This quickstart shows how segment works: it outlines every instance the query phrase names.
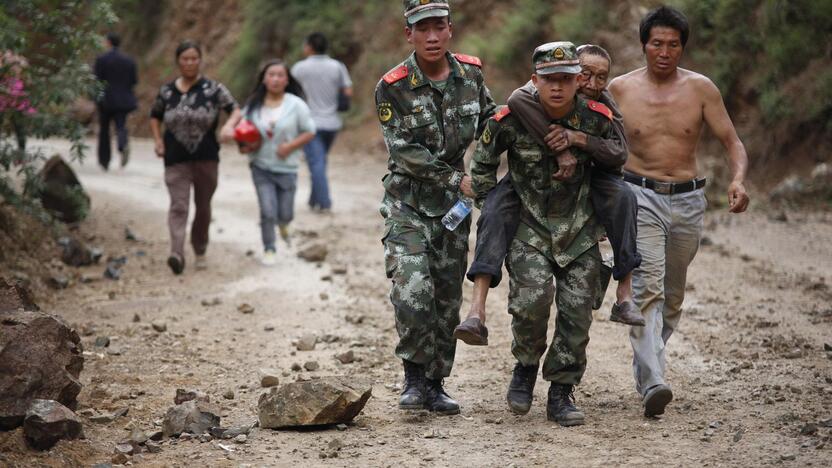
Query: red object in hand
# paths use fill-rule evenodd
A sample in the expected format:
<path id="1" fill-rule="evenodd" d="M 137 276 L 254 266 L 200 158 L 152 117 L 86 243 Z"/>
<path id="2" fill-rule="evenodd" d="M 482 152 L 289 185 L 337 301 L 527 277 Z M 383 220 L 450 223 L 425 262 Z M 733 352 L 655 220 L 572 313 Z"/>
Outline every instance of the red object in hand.
<path id="1" fill-rule="evenodd" d="M 259 143 L 261 141 L 262 137 L 259 131 L 255 125 L 249 121 L 244 119 L 234 128 L 234 140 L 240 143 L 253 144 Z"/>

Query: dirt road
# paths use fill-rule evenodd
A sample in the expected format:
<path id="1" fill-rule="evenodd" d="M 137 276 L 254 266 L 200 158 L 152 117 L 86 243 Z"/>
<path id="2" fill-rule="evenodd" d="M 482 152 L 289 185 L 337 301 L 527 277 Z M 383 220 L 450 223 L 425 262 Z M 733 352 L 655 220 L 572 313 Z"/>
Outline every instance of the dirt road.
<path id="1" fill-rule="evenodd" d="M 675 399 L 663 419 L 644 420 L 633 386 L 626 327 L 606 321 L 613 288 L 592 327 L 587 374 L 575 395 L 587 416 L 587 425 L 567 430 L 545 420 L 546 383 L 539 380 L 531 413 L 520 418 L 507 411 L 504 396 L 513 363 L 506 307 L 507 281 L 490 294 L 491 345 L 482 349 L 460 345 L 448 390 L 462 405 L 461 416 L 445 417 L 396 410 L 401 366 L 393 354 L 396 336 L 379 240 L 383 224 L 377 210 L 385 164 L 383 155 L 335 153 L 330 170 L 335 198 L 334 215 L 315 215 L 306 208 L 308 177 L 301 173 L 293 247 L 279 246 L 277 267 L 265 268 L 255 261 L 260 249 L 256 202 L 246 162 L 232 149 L 224 150 L 211 234 L 209 269 L 174 277 L 167 268 L 166 192 L 162 180 L 162 163 L 152 156 L 151 142 L 136 140 L 128 169 L 101 173 L 91 157 L 77 172 L 93 197 L 93 212 L 80 234 L 112 256 L 128 256 L 121 281 L 76 282 L 40 306 L 64 317 L 82 332 L 86 355 L 79 409 L 110 410 L 129 406 L 129 414 L 108 424 L 85 423 L 86 441 L 60 442 L 50 453 L 38 454 L 23 449 L 18 435 L 5 437 L 0 444 L 12 466 L 92 464 L 109 461 L 114 445 L 134 427 L 153 430 L 171 404 L 176 388 L 200 388 L 222 407 L 223 425 L 255 422 L 259 367 L 279 368 L 282 381 L 329 375 L 370 377 L 374 383 L 373 399 L 347 430 L 289 431 L 255 430 L 246 442 L 226 451 L 215 442 L 165 440 L 160 453 L 132 457 L 137 466 L 705 466 L 832 465 L 832 427 L 806 425 L 832 419 L 832 355 L 823 348 L 832 341 L 832 214 L 790 212 L 779 222 L 757 202 L 747 216 L 708 213 L 706 240 L 690 270 L 686 312 L 669 345 L 668 368 Z M 313 236 L 329 241 L 332 251 L 324 264 L 308 263 L 295 257 L 296 247 Z M 295 352 L 291 342 L 307 332 L 330 338 L 309 352 Z M 352 348 L 359 360 L 344 366 L 333 355 Z M 290 366 L 317 360 L 320 370 L 293 372 Z M 111 348 L 95 348 L 96 336 L 110 336 Z M 102 266 L 79 269 L 78 274 L 101 275 Z M 236 308 L 244 302 L 256 308 L 253 314 L 241 314 Z M 158 334 L 149 324 L 160 319 L 168 330 Z M 124 240 L 127 225 L 141 241 Z M 347 274 L 333 274 L 346 265 Z M 235 399 L 222 398 L 231 389 Z"/>

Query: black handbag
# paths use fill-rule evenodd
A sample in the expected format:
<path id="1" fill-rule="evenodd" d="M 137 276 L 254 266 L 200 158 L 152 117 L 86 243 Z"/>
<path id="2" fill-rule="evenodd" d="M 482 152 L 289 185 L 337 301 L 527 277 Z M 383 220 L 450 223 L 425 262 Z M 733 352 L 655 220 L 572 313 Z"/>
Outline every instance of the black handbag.
<path id="1" fill-rule="evenodd" d="M 340 89 L 338 94 L 337 105 L 337 112 L 344 112 L 349 111 L 351 104 L 351 100 L 350 96 L 346 95 L 342 89 Z"/>

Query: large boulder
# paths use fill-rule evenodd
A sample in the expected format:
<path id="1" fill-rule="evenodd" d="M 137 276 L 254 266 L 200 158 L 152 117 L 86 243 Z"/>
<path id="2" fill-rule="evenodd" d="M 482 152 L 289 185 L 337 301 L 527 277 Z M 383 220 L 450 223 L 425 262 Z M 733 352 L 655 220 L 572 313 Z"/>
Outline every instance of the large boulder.
<path id="1" fill-rule="evenodd" d="M 216 427 L 220 425 L 220 421 L 219 410 L 211 404 L 204 400 L 198 399 L 193 399 L 169 408 L 164 418 L 162 428 L 165 437 L 178 436 L 184 432 L 200 435 L 209 431 L 211 427 Z"/>
<path id="2" fill-rule="evenodd" d="M 295 382 L 272 388 L 270 392 L 261 395 L 258 402 L 258 415 L 261 428 L 280 428 L 304 426 L 313 426 L 339 424 L 349 422 L 359 414 L 371 396 L 372 386 L 367 383 L 357 383 L 341 378 L 329 378 L 305 382 Z"/>
<path id="3" fill-rule="evenodd" d="M 47 450 L 56 444 L 58 440 L 83 438 L 83 433 L 81 421 L 73 412 L 63 405 L 53 400 L 35 399 L 26 413 L 23 425 L 24 435 L 29 445 L 38 450 Z"/>
<path id="4" fill-rule="evenodd" d="M 54 400 L 73 410 L 77 404 L 76 398 L 82 387 L 79 378 L 83 365 L 82 347 L 79 335 L 58 317 L 37 311 L 17 309 L 0 308 L 0 429 L 8 430 L 20 426 L 32 402 L 37 399 Z"/>
<path id="5" fill-rule="evenodd" d="M 43 188 L 39 191 L 39 198 L 44 208 L 53 212 L 57 218 L 66 223 L 74 223 L 85 219 L 90 210 L 90 198 L 83 188 L 71 167 L 58 155 L 55 155 L 46 162 L 38 175 Z"/>

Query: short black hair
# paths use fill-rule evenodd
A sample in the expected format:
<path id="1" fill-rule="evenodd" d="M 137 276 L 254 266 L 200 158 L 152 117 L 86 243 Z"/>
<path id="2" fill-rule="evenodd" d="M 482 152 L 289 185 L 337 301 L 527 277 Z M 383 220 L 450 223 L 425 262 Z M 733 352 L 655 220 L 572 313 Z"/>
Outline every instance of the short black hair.
<path id="1" fill-rule="evenodd" d="M 313 32 L 306 37 L 306 42 L 314 52 L 318 54 L 322 54 L 326 53 L 328 46 L 328 41 L 326 37 L 323 33 L 317 32 Z"/>
<path id="2" fill-rule="evenodd" d="M 114 32 L 110 32 L 106 34 L 106 37 L 109 43 L 114 47 L 119 47 L 121 43 L 121 38 L 119 34 Z"/>
<path id="3" fill-rule="evenodd" d="M 577 47 L 577 53 L 579 57 L 585 54 L 597 56 L 606 59 L 611 67 L 612 63 L 611 58 L 608 52 L 602 47 L 598 45 L 592 44 L 585 44 Z"/>
<path id="4" fill-rule="evenodd" d="M 680 11 L 672 7 L 663 5 L 647 13 L 640 23 L 639 30 L 640 38 L 643 48 L 649 39 L 652 28 L 657 27 L 666 27 L 674 29 L 679 32 L 682 46 L 684 48 L 687 42 L 689 34 L 689 22 L 685 15 Z"/>
<path id="5" fill-rule="evenodd" d="M 195 49 L 201 59 L 202 55 L 201 45 L 198 42 L 188 39 L 181 41 L 177 47 L 175 51 L 175 57 L 177 61 L 181 54 L 190 49 Z"/>

